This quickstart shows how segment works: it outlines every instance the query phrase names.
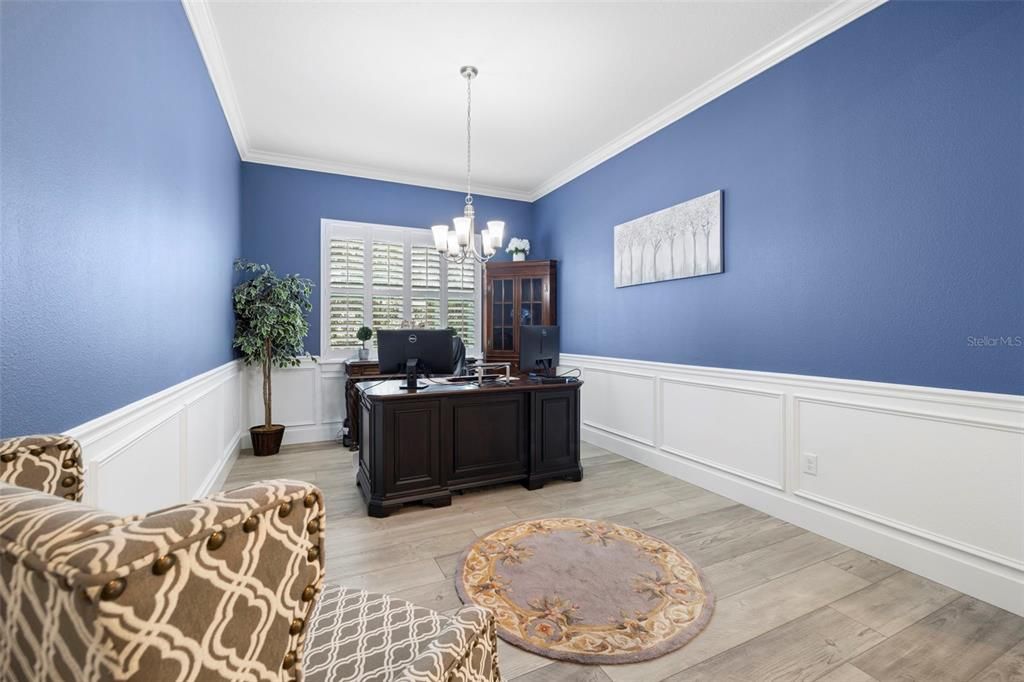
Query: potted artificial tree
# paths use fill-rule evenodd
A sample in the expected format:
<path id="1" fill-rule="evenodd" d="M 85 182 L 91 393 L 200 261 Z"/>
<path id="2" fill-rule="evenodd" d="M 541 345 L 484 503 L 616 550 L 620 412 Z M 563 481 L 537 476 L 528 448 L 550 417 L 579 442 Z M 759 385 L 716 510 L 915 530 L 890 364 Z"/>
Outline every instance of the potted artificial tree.
<path id="1" fill-rule="evenodd" d="M 235 264 L 236 270 L 253 274 L 251 278 L 238 284 L 234 289 L 235 331 L 233 346 L 241 351 L 245 365 L 261 365 L 263 385 L 264 424 L 250 428 L 253 450 L 256 456 L 274 455 L 279 451 L 286 426 L 272 423 L 272 400 L 271 371 L 273 367 L 298 366 L 300 357 L 312 357 L 304 350 L 304 341 L 309 327 L 305 314 L 311 310 L 310 296 L 313 284 L 310 280 L 294 275 L 278 277 L 268 265 L 239 260 Z"/>
<path id="2" fill-rule="evenodd" d="M 373 333 L 372 329 L 366 326 L 362 326 L 357 331 L 356 338 L 361 342 L 362 346 L 358 352 L 358 359 L 364 361 L 368 359 L 369 355 L 369 351 L 366 347 L 366 342 L 372 338 Z"/>

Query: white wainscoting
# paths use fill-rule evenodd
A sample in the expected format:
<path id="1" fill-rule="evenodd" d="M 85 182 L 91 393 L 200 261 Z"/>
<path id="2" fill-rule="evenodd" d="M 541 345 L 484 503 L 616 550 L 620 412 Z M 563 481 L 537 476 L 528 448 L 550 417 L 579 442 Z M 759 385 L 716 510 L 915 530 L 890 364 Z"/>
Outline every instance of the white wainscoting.
<path id="1" fill-rule="evenodd" d="M 272 381 L 273 422 L 287 426 L 282 443 L 291 444 L 334 440 L 342 427 L 345 416 L 344 392 L 346 376 L 342 362 L 319 362 L 304 358 L 299 366 L 272 370 Z M 263 422 L 262 375 L 258 367 L 247 367 L 245 373 L 247 386 L 245 393 L 246 418 L 242 441 L 242 448 L 251 448 L 251 443 L 247 428 Z"/>
<path id="2" fill-rule="evenodd" d="M 1024 616 L 1024 397 L 996 394 L 563 354 L 561 365 L 581 368 L 584 379 L 582 413 L 584 439 Z M 801 467 L 805 455 L 817 456 L 818 475 L 804 474 Z"/>
<path id="3" fill-rule="evenodd" d="M 239 361 L 233 361 L 67 431 L 82 443 L 85 471 L 85 502 L 108 511 L 124 514 L 145 513 L 206 495 L 218 489 L 239 449 L 241 428 L 243 375 Z"/>

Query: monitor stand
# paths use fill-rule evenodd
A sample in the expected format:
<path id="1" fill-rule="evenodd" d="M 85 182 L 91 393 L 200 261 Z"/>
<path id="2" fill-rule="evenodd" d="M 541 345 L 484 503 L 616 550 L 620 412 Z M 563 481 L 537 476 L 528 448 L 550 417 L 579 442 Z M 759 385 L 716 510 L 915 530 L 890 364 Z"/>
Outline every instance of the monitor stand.
<path id="1" fill-rule="evenodd" d="M 409 358 L 406 363 L 406 377 L 405 382 L 398 387 L 404 390 L 415 391 L 427 388 L 427 384 L 422 384 L 417 381 L 418 369 L 418 359 L 414 358 Z"/>
<path id="2" fill-rule="evenodd" d="M 531 374 L 536 376 L 543 377 L 548 376 L 546 377 L 554 376 L 555 372 L 555 368 L 552 367 L 554 357 L 536 358 L 536 367 Z"/>

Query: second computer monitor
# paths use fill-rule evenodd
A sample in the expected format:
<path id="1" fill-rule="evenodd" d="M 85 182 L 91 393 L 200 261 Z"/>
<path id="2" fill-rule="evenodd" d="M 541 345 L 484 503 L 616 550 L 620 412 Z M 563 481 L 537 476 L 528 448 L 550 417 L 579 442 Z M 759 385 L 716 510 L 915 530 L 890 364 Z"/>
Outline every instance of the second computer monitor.
<path id="1" fill-rule="evenodd" d="M 520 352 L 519 365 L 521 371 L 541 373 L 554 370 L 559 364 L 559 326 L 521 325 L 520 330 Z"/>

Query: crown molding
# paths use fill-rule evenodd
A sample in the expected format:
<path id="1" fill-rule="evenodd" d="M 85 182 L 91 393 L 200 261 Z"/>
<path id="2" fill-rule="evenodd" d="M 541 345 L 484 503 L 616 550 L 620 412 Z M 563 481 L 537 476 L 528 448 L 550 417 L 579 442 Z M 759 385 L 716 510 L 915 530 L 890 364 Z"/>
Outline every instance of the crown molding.
<path id="1" fill-rule="evenodd" d="M 200 50 L 240 157 L 244 160 L 249 148 L 248 138 L 236 94 L 219 37 L 214 24 L 208 3 L 204 0 L 180 0 Z"/>
<path id="2" fill-rule="evenodd" d="M 887 0 L 839 0 L 781 37 L 685 95 L 660 111 L 528 191 L 494 185 L 476 185 L 478 195 L 530 202 L 535 201 L 695 110 L 883 4 Z M 251 148 L 236 94 L 210 10 L 209 0 L 180 0 L 199 46 L 242 161 L 462 192 L 464 188 L 461 184 L 429 176 L 314 158 L 267 152 Z"/>
<path id="3" fill-rule="evenodd" d="M 439 179 L 435 177 L 373 167 L 349 164 L 320 159 L 254 150 L 241 154 L 243 161 L 369 179 L 465 193 L 466 188 L 465 183 Z M 503 187 L 473 183 L 473 194 L 477 196 L 486 196 L 527 202 L 532 200 L 530 192 Z"/>
<path id="4" fill-rule="evenodd" d="M 883 4 L 887 0 L 867 0 L 863 2 L 851 2 L 840 0 L 779 38 L 661 110 L 652 116 L 538 185 L 530 193 L 530 201 L 535 201 L 688 114 Z"/>

